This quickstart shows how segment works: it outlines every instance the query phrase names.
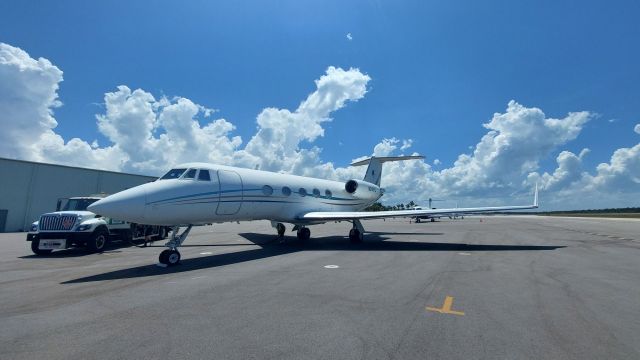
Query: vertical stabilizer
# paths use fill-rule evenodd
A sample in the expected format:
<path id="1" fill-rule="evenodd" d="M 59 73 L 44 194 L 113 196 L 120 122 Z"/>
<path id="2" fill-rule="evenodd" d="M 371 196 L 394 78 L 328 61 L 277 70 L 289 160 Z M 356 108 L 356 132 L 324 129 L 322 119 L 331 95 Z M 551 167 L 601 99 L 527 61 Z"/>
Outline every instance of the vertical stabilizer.
<path id="1" fill-rule="evenodd" d="M 370 183 L 380 186 L 381 177 L 382 173 L 382 163 L 390 161 L 399 161 L 417 159 L 424 159 L 424 156 L 398 156 L 396 157 L 373 157 L 356 162 L 352 163 L 351 166 L 358 166 L 368 164 L 367 171 L 363 180 Z"/>
<path id="2" fill-rule="evenodd" d="M 367 170 L 363 180 L 370 183 L 380 186 L 381 177 L 382 169 L 382 163 L 376 157 L 371 157 L 369 163 Z"/>

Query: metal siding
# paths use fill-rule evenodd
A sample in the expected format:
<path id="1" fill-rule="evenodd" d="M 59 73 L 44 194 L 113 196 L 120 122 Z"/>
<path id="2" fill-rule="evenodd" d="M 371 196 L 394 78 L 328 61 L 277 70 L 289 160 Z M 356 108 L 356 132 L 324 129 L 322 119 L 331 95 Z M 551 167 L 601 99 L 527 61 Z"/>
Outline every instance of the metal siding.
<path id="1" fill-rule="evenodd" d="M 0 158 L 0 208 L 9 210 L 5 231 L 10 232 L 25 230 L 44 213 L 54 211 L 58 198 L 89 195 L 101 192 L 112 193 L 147 182 L 155 180 L 155 177 L 127 174 L 96 170 L 14 160 Z"/>
<path id="2" fill-rule="evenodd" d="M 31 163 L 25 163 L 2 159 L 0 159 L 0 208 L 9 210 L 7 216 L 5 231 L 9 232 L 16 231 L 23 228 L 23 220 L 27 205 L 27 197 L 29 181 L 33 166 Z"/>

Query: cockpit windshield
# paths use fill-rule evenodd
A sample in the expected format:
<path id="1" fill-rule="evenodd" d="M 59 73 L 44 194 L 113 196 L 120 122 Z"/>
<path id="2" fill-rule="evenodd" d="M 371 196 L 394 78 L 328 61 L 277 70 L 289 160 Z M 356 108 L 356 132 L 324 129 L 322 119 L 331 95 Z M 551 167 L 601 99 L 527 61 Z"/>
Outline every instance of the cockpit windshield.
<path id="1" fill-rule="evenodd" d="M 197 169 L 193 169 L 193 167 L 191 170 L 190 168 L 184 176 L 183 179 L 194 179 L 196 175 Z"/>
<path id="2" fill-rule="evenodd" d="M 65 211 L 85 211 L 89 205 L 97 201 L 99 199 L 69 199 L 65 205 L 62 210 Z"/>
<path id="3" fill-rule="evenodd" d="M 185 168 L 180 168 L 176 169 L 172 169 L 163 176 L 159 179 L 161 180 L 170 179 L 176 179 L 180 177 L 186 170 Z"/>

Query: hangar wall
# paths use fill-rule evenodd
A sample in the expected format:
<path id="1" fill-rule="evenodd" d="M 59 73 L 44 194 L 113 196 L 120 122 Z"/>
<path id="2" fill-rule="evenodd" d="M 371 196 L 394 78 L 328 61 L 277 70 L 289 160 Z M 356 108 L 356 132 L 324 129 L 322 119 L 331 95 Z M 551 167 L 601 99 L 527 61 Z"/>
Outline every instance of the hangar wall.
<path id="1" fill-rule="evenodd" d="M 54 211 L 58 198 L 66 198 L 74 196 L 84 196 L 100 193 L 111 194 L 137 185 L 155 180 L 154 177 L 66 166 L 0 158 L 0 232 L 27 231 L 32 222 L 37 220 L 42 213 Z"/>

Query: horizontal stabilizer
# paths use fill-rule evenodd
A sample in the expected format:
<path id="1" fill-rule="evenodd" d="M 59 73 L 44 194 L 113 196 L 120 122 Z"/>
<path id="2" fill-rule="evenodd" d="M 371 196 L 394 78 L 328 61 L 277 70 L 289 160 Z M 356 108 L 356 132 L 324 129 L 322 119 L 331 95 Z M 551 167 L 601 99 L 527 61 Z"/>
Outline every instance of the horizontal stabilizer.
<path id="1" fill-rule="evenodd" d="M 363 180 L 370 183 L 375 185 L 380 186 L 380 184 L 382 173 L 382 165 L 384 162 L 395 161 L 409 160 L 420 159 L 424 159 L 424 156 L 417 156 L 406 156 L 384 157 L 377 157 L 373 156 L 369 158 L 359 161 L 352 163 L 351 166 L 369 165 L 365 176 Z"/>
<path id="2" fill-rule="evenodd" d="M 404 156 L 382 157 L 375 157 L 375 159 L 379 161 L 381 163 L 392 161 L 412 160 L 413 159 L 423 159 L 426 157 L 422 156 L 417 156 L 414 155 L 410 156 Z M 372 158 L 368 158 L 363 160 L 362 160 L 352 163 L 351 166 L 359 166 L 369 164 Z"/>

